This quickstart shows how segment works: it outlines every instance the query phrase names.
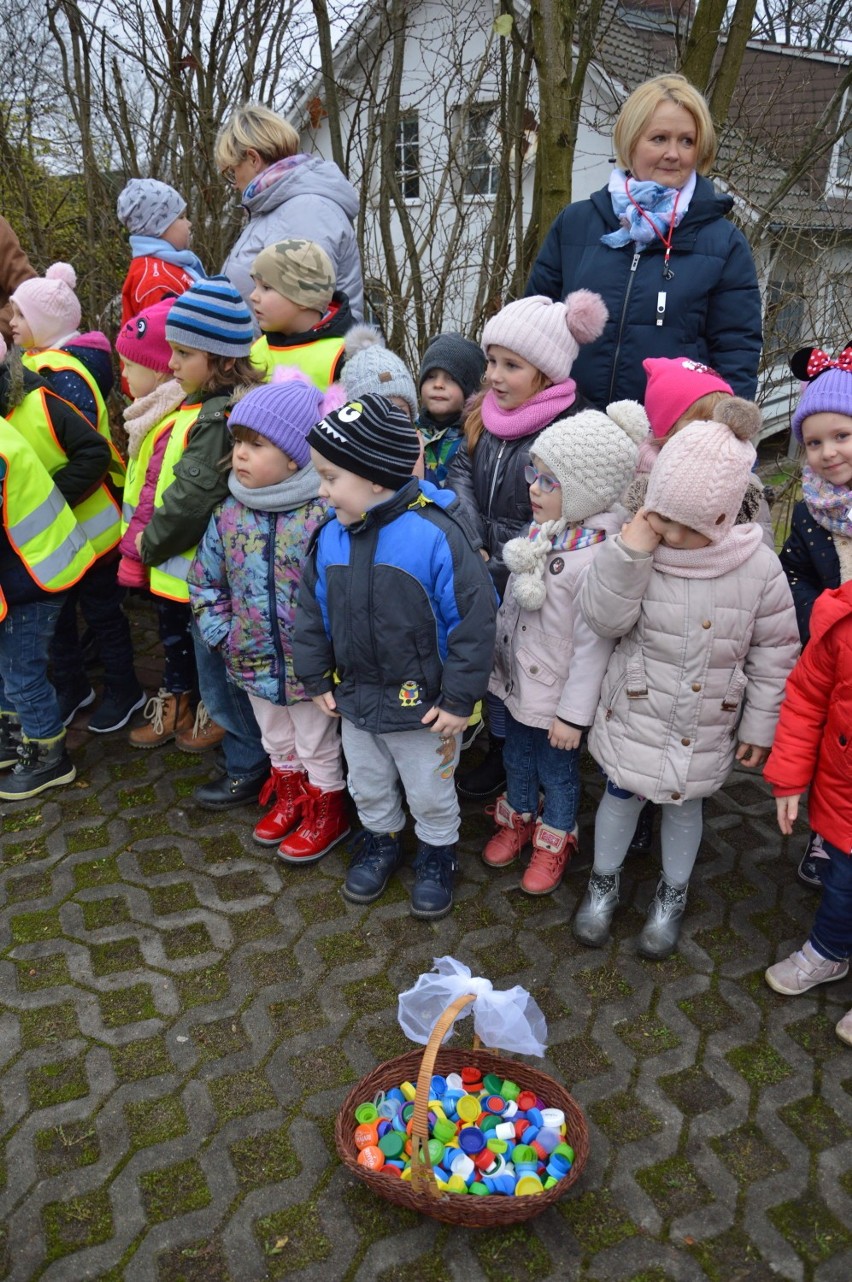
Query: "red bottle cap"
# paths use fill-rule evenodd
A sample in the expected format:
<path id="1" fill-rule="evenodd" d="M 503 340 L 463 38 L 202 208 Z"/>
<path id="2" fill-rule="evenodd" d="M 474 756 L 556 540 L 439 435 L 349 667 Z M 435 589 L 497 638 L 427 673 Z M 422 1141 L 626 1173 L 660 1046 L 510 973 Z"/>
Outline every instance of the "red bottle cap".
<path id="1" fill-rule="evenodd" d="M 513 1122 L 516 1139 L 520 1140 L 525 1130 L 529 1127 L 530 1123 L 524 1118 L 519 1118 Z"/>
<path id="2" fill-rule="evenodd" d="M 520 1111 L 524 1112 L 536 1106 L 537 1098 L 536 1093 L 525 1090 L 520 1093 L 517 1102 Z"/>

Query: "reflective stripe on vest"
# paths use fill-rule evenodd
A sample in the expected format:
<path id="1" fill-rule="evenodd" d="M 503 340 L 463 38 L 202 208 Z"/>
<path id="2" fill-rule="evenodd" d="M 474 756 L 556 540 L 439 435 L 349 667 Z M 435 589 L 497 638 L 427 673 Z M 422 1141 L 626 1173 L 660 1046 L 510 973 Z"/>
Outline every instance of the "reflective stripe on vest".
<path id="1" fill-rule="evenodd" d="M 4 516 L 8 540 L 35 583 L 48 593 L 64 591 L 78 581 L 95 560 L 95 553 L 61 494 L 31 448 L 5 420 L 0 420 L 0 456 L 5 462 L 5 475 L 2 480 Z M 0 619 L 4 618 L 8 607 L 0 590 Z"/>
<path id="2" fill-rule="evenodd" d="M 299 368 L 321 392 L 325 392 L 332 381 L 336 365 L 344 347 L 344 338 L 325 338 L 302 344 L 280 348 L 270 347 L 267 337 L 263 335 L 253 345 L 251 351 L 252 364 L 263 371 L 267 381 L 271 378 L 273 370 L 278 366 Z"/>
<path id="3" fill-rule="evenodd" d="M 40 374 L 45 370 L 53 372 L 71 371 L 81 377 L 86 384 L 95 403 L 97 411 L 97 422 L 92 424 L 110 445 L 111 457 L 109 475 L 118 489 L 124 485 L 125 465 L 112 440 L 106 402 L 94 377 L 84 363 L 67 351 L 60 349 L 48 349 L 40 352 L 26 352 L 23 357 L 23 365 Z M 90 422 L 79 406 L 73 406 Z"/>
<path id="4" fill-rule="evenodd" d="M 201 408 L 201 403 L 182 407 L 173 416 L 174 425 L 164 453 L 154 499 L 154 512 L 163 506 L 163 496 L 174 479 L 174 468 L 184 453 L 190 432 L 195 423 Z M 188 602 L 189 596 L 186 580 L 190 564 L 194 558 L 197 544 L 184 552 L 176 554 L 163 562 L 150 568 L 150 589 L 153 594 L 177 601 Z"/>
<path id="5" fill-rule="evenodd" d="M 51 477 L 68 463 L 68 457 L 55 436 L 45 402 L 45 388 L 38 388 L 26 394 L 21 402 L 8 414 L 7 419 L 39 458 Z M 121 536 L 121 522 L 119 508 L 106 485 L 102 483 L 92 494 L 73 507 L 74 516 L 83 528 L 96 553 L 100 557 L 117 545 Z"/>
<path id="6" fill-rule="evenodd" d="M 123 493 L 121 520 L 122 538 L 134 515 L 144 485 L 147 472 L 157 442 L 164 432 L 172 429 L 176 417 L 172 411 L 151 428 L 142 441 L 137 457 L 129 459 L 127 467 L 127 476 Z"/>

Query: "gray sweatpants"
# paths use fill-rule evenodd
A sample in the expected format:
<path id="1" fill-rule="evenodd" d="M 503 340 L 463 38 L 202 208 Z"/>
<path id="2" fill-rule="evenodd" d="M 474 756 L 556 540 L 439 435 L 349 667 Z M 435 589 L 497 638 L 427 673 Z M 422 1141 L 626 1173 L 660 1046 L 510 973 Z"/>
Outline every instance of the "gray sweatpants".
<path id="1" fill-rule="evenodd" d="M 460 748 L 460 734 L 448 743 L 442 743 L 440 736 L 426 729 L 376 734 L 361 730 L 343 718 L 341 727 L 343 748 L 348 768 L 348 787 L 356 805 L 360 822 L 370 832 L 381 834 L 400 831 L 404 826 L 403 791 L 413 818 L 417 837 L 430 846 L 452 845 L 458 840 L 460 815 L 454 779 Z"/>

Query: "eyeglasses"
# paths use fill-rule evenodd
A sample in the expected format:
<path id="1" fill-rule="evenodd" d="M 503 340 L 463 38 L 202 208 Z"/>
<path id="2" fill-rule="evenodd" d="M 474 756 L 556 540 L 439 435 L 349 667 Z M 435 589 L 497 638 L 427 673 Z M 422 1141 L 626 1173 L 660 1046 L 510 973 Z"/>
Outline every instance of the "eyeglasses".
<path id="1" fill-rule="evenodd" d="M 539 472 L 530 464 L 525 466 L 524 475 L 526 482 L 530 485 L 537 483 L 542 493 L 546 494 L 561 488 L 561 484 L 559 480 L 547 474 Z"/>

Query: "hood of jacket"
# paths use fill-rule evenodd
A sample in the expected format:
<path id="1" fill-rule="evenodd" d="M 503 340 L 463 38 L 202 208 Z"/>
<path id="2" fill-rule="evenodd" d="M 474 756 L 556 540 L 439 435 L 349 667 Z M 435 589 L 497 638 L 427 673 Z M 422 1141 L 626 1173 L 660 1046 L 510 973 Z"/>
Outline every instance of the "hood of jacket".
<path id="1" fill-rule="evenodd" d="M 250 217 L 268 213 L 277 208 L 293 197 L 317 195 L 337 203 L 350 221 L 354 220 L 359 208 L 359 199 L 355 190 L 335 163 L 316 156 L 301 157 L 301 163 L 286 171 L 278 181 L 243 203 Z"/>
<path id="2" fill-rule="evenodd" d="M 286 335 L 268 331 L 263 332 L 270 346 L 277 348 L 285 348 L 289 346 L 299 346 L 321 339 L 343 337 L 352 327 L 353 319 L 347 295 L 339 290 L 335 290 L 328 310 L 320 323 L 307 332 Z"/>
<path id="3" fill-rule="evenodd" d="M 836 589 L 825 589 L 819 596 L 813 608 L 810 629 L 811 640 L 819 641 L 837 624 L 852 615 L 852 579 Z"/>

